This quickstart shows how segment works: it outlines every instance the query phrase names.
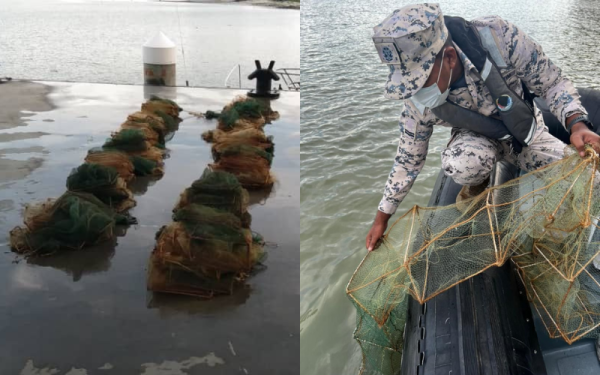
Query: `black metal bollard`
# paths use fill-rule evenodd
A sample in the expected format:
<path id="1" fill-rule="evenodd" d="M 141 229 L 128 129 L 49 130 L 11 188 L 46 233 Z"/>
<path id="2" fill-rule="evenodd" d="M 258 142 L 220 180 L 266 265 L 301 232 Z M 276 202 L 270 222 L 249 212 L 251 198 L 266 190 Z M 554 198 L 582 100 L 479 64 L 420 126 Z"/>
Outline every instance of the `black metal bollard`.
<path id="1" fill-rule="evenodd" d="M 267 69 L 262 68 L 259 60 L 255 60 L 255 62 L 257 69 L 248 76 L 249 81 L 256 78 L 256 89 L 248 91 L 248 96 L 253 97 L 262 97 L 266 98 L 275 99 L 279 97 L 279 91 L 271 88 L 272 80 L 277 81 L 280 79 L 277 73 L 272 69 L 276 61 L 271 61 Z"/>

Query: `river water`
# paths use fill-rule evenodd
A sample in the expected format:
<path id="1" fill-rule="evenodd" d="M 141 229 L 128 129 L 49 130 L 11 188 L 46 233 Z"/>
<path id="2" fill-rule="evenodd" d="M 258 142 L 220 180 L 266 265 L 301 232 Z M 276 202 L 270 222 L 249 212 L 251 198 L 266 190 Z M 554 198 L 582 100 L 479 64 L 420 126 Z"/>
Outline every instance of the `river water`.
<path id="1" fill-rule="evenodd" d="M 299 52 L 299 34 L 300 14 L 298 10 L 279 9 L 237 4 L 202 4 L 147 1 L 55 0 L 0 0 L 0 77 L 9 76 L 14 78 L 38 80 L 130 84 L 143 84 L 141 46 L 161 29 L 177 46 L 177 84 L 184 85 L 188 80 L 190 86 L 223 87 L 228 74 L 236 64 L 241 64 L 242 87 L 254 87 L 255 81 L 247 81 L 247 76 L 255 69 L 254 60 L 259 58 L 266 66 L 269 60 L 276 60 L 275 68 L 298 68 L 300 63 Z M 227 82 L 232 87 L 239 87 L 239 79 L 236 71 Z"/>
<path id="2" fill-rule="evenodd" d="M 365 253 L 364 240 L 376 211 L 395 153 L 399 135 L 397 121 L 402 109 L 400 103 L 384 99 L 383 89 L 388 69 L 381 64 L 371 41 L 372 28 L 394 10 L 412 1 L 371 0 L 303 0 L 301 20 L 301 63 L 303 87 L 301 99 L 301 308 L 301 375 L 356 374 L 361 360 L 360 349 L 351 336 L 356 323 L 354 309 L 345 294 L 345 286 Z M 517 25 L 542 45 L 546 53 L 579 87 L 599 87 L 600 79 L 596 74 L 600 47 L 596 42 L 599 31 L 600 4 L 592 0 L 553 0 L 541 2 L 452 0 L 439 2 L 445 14 L 462 16 L 467 19 L 488 15 L 499 15 Z M 440 165 L 440 154 L 448 140 L 448 129 L 436 129 L 432 138 L 426 164 L 417 181 L 394 217 L 398 217 L 414 205 L 427 205 Z"/>

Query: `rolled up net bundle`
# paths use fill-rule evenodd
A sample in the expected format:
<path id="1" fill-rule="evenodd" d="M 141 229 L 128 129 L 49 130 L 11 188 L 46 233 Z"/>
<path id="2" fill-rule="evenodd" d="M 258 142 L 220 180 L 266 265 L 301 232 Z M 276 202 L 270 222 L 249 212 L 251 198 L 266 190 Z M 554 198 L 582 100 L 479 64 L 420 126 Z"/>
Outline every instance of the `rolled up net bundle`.
<path id="1" fill-rule="evenodd" d="M 254 240 L 250 230 L 243 228 L 240 218 L 232 213 L 196 204 L 190 204 L 174 213 L 175 222 L 165 227 L 157 234 L 157 244 L 150 257 L 148 273 L 148 289 L 155 292 L 160 292 L 191 295 L 209 298 L 221 294 L 231 294 L 235 283 L 243 281 L 263 255 L 263 245 Z"/>
<path id="2" fill-rule="evenodd" d="M 259 155 L 250 155 L 238 153 L 234 153 L 226 156 L 220 154 L 218 161 L 209 165 L 214 171 L 223 171 L 231 173 L 239 180 L 243 187 L 250 190 L 259 189 L 267 189 L 273 186 L 275 179 L 270 171 L 270 161 Z"/>
<path id="3" fill-rule="evenodd" d="M 240 143 L 239 144 L 229 145 L 214 144 L 212 148 L 212 154 L 214 161 L 218 163 L 223 158 L 234 157 L 246 159 L 246 158 L 250 159 L 255 157 L 259 157 L 267 161 L 270 168 L 273 158 L 273 150 L 272 146 L 266 146 L 270 148 L 266 150 L 263 148 Z"/>
<path id="4" fill-rule="evenodd" d="M 163 137 L 166 136 L 169 131 L 163 119 L 160 116 L 153 114 L 139 111 L 132 114 L 128 115 L 127 122 L 130 123 L 137 123 L 146 124 Z"/>
<path id="5" fill-rule="evenodd" d="M 269 121 L 278 118 L 278 113 L 272 110 L 266 105 L 257 100 L 251 98 L 240 96 L 223 108 L 222 112 L 218 116 L 218 130 L 227 131 L 247 129 L 261 129 Z"/>
<path id="6" fill-rule="evenodd" d="M 249 145 L 262 148 L 266 150 L 274 149 L 273 137 L 265 135 L 264 131 L 257 129 L 245 129 L 237 131 L 226 132 L 216 129 L 214 130 L 208 131 L 202 134 L 202 138 L 207 142 L 213 143 L 219 147 L 225 147 L 243 144 Z"/>
<path id="7" fill-rule="evenodd" d="M 591 265 L 600 254 L 600 232 L 597 225 L 600 214 L 598 155 L 589 147 L 583 159 L 570 147 L 565 150 L 565 158 L 507 183 L 488 189 L 478 196 L 457 205 L 429 208 L 416 206 L 394 223 L 384 237 L 380 248 L 368 254 L 353 275 L 347 287 L 347 294 L 357 308 L 361 325 L 366 318 L 373 330 L 384 330 L 391 317 L 401 317 L 407 293 L 422 303 L 493 266 L 500 266 L 513 255 L 521 261 L 522 275 L 532 301 L 537 301 L 540 311 L 548 312 L 546 322 L 553 322 L 561 337 L 570 342 L 582 337 L 598 334 L 596 317 L 599 312 L 594 293 L 585 291 L 585 304 L 580 285 L 584 284 L 598 293 L 597 270 Z M 401 341 L 373 353 L 375 342 L 365 351 L 365 343 L 361 342 L 364 357 L 375 361 L 363 362 L 363 368 L 379 362 L 379 373 L 390 374 L 389 365 L 376 360 L 388 357 L 389 351 L 401 351 Z M 538 271 L 526 272 L 525 259 L 534 254 Z M 357 337 L 377 337 L 383 333 L 365 333 L 363 328 Z M 587 316 L 581 310 L 584 305 L 588 307 Z M 404 327 L 400 322 L 394 322 L 393 327 Z M 551 278 L 564 280 L 547 282 Z"/>
<path id="8" fill-rule="evenodd" d="M 153 161 L 157 163 L 162 163 L 164 152 L 161 150 L 155 147 L 149 142 L 145 138 L 144 132 L 139 129 L 124 129 L 112 134 L 111 138 L 108 139 L 102 147 L 106 149 L 112 149 L 121 151 L 131 155 L 139 156 Z"/>
<path id="9" fill-rule="evenodd" d="M 118 132 L 112 134 L 111 138 L 106 141 L 102 148 L 104 150 L 112 150 L 124 152 L 128 155 L 134 167 L 134 173 L 141 176 L 150 175 L 159 176 L 163 176 L 163 162 L 164 152 L 147 141 L 142 131 L 138 129 L 123 129 Z"/>
<path id="10" fill-rule="evenodd" d="M 158 97 L 159 96 L 152 95 L 146 102 L 142 104 L 142 110 L 152 112 L 157 111 L 161 111 L 170 116 L 174 118 L 177 118 L 182 110 L 177 103 L 171 100 Z"/>
<path id="11" fill-rule="evenodd" d="M 85 159 L 86 163 L 93 163 L 115 168 L 119 174 L 126 182 L 130 182 L 136 176 L 162 176 L 164 173 L 162 161 L 158 163 L 140 156 L 132 155 L 115 149 L 98 147 L 90 149 Z"/>
<path id="12" fill-rule="evenodd" d="M 114 229 L 116 225 L 129 223 L 128 217 L 115 213 L 101 201 L 93 195 L 85 193 L 73 192 L 68 191 L 59 198 L 28 206 L 25 211 L 24 227 L 17 227 L 10 231 L 10 244 L 14 251 L 24 254 L 48 254 L 62 249 L 75 250 L 115 238 Z"/>
<path id="13" fill-rule="evenodd" d="M 185 189 L 174 209 L 175 212 L 191 204 L 198 204 L 209 207 L 232 213 L 239 218 L 243 220 L 244 227 L 249 229 L 250 221 L 247 211 L 249 200 L 249 194 L 242 186 L 235 176 L 229 173 L 220 171 L 213 171 L 209 169 L 205 169 L 200 179 L 194 181 L 190 187 Z"/>
<path id="14" fill-rule="evenodd" d="M 75 192 L 81 192 L 88 193 L 93 195 L 109 207 L 118 212 L 123 212 L 135 206 L 135 202 L 132 193 L 127 187 L 126 182 L 119 175 L 116 169 L 98 164 L 89 163 L 84 164 L 73 170 L 67 179 L 67 190 Z"/>
<path id="15" fill-rule="evenodd" d="M 145 140 L 153 146 L 164 149 L 165 145 L 165 139 L 163 134 L 158 132 L 154 129 L 147 123 L 138 122 L 132 121 L 127 121 L 121 125 L 120 129 L 130 129 L 137 130 L 141 131 L 143 135 Z"/>
<path id="16" fill-rule="evenodd" d="M 135 176 L 135 168 L 129 156 L 123 152 L 112 150 L 104 150 L 100 148 L 94 148 L 96 149 L 91 149 L 85 159 L 86 163 L 92 163 L 101 165 L 115 169 L 121 178 L 122 178 L 127 182 L 131 181 Z"/>

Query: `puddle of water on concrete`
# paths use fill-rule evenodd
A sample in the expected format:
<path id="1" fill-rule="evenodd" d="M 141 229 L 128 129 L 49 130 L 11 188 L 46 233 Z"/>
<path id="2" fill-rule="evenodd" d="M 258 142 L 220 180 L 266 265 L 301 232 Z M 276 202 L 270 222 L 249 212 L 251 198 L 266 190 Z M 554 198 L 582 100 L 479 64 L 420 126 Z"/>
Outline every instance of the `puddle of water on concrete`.
<path id="1" fill-rule="evenodd" d="M 186 375 L 190 374 L 186 370 L 192 369 L 193 367 L 204 364 L 210 367 L 214 367 L 218 365 L 222 365 L 225 363 L 223 359 L 218 357 L 212 352 L 203 357 L 190 357 L 189 359 L 178 362 L 176 361 L 165 361 L 159 364 L 153 363 L 147 363 L 141 364 L 145 371 L 140 375 Z"/>

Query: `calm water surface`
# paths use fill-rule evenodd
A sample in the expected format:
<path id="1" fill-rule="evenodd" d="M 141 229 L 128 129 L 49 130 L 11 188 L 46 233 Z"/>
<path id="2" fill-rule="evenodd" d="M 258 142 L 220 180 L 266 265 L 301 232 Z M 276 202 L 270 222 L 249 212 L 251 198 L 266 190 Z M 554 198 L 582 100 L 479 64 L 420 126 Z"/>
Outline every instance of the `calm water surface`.
<path id="1" fill-rule="evenodd" d="M 303 0 L 301 20 L 301 63 L 303 86 L 301 101 L 301 317 L 301 375 L 356 374 L 361 358 L 359 347 L 351 337 L 355 324 L 355 311 L 345 295 L 345 287 L 351 275 L 365 254 L 364 241 L 380 200 L 386 178 L 392 165 L 399 135 L 397 121 L 401 112 L 401 103 L 383 99 L 383 88 L 388 69 L 380 63 L 371 40 L 372 28 L 395 9 L 413 2 L 384 0 L 363 1 L 355 0 Z M 597 73 L 600 48 L 597 41 L 599 31 L 600 5 L 592 0 L 560 0 L 523 2 L 518 0 L 496 1 L 453 0 L 440 2 L 445 14 L 462 16 L 468 19 L 486 15 L 499 15 L 516 24 L 542 45 L 549 56 L 579 86 L 600 87 L 600 78 Z M 432 137 L 426 165 L 410 193 L 398 210 L 397 217 L 415 204 L 427 205 L 440 165 L 440 154 L 448 140 L 448 129 L 437 129 Z"/>
<path id="2" fill-rule="evenodd" d="M 161 29 L 177 44 L 177 83 L 184 86 L 187 79 L 191 86 L 224 87 L 224 82 L 233 65 L 242 64 L 242 87 L 254 87 L 256 81 L 248 81 L 247 76 L 255 69 L 254 59 L 262 60 L 264 66 L 270 60 L 276 60 L 275 68 L 299 68 L 299 34 L 300 12 L 296 10 L 286 10 L 235 4 L 210 4 L 168 3 L 152 1 L 48 0 L 0 0 L 0 77 L 9 76 L 20 79 L 131 84 L 143 84 L 141 46 Z M 239 80 L 236 72 L 228 82 L 233 87 L 238 87 Z"/>

